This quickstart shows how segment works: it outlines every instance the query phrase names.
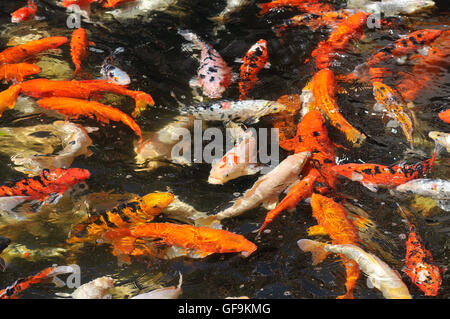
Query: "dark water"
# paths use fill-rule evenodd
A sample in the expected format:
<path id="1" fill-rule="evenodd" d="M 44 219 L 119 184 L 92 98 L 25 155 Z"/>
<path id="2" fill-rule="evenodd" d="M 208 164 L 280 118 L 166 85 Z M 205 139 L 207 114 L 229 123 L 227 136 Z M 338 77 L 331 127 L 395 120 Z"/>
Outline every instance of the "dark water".
<path id="1" fill-rule="evenodd" d="M 198 64 L 182 47 L 183 41 L 177 33 L 178 27 L 191 29 L 209 42 L 237 72 L 239 67 L 233 60 L 244 56 L 249 47 L 262 37 L 268 41 L 271 68 L 262 70 L 259 76 L 260 82 L 252 92 L 252 97 L 273 100 L 284 94 L 299 93 L 314 73 L 312 65 L 303 63 L 320 40 L 326 39 L 329 33 L 324 29 L 313 32 L 305 27 L 289 30 L 280 41 L 271 30 L 272 26 L 296 13 L 286 10 L 258 18 L 256 3 L 246 7 L 229 22 L 224 30 L 215 30 L 216 25 L 207 18 L 216 15 L 225 7 L 225 1 L 197 1 L 181 0 L 167 11 L 147 13 L 144 18 L 118 21 L 103 14 L 104 10 L 94 5 L 92 21 L 102 21 L 104 25 L 82 23 L 96 47 L 107 51 L 103 53 L 91 52 L 83 65 L 85 71 L 98 75 L 100 65 L 108 52 L 120 46 L 125 48 L 125 54 L 118 59 L 118 65 L 134 78 L 129 88 L 150 93 L 156 102 L 156 107 L 145 111 L 137 121 L 143 131 L 156 131 L 177 115 L 178 104 L 170 92 L 188 104 L 192 101 L 192 91 L 187 82 L 195 75 Z M 257 251 L 245 259 L 235 255 L 212 255 L 202 259 L 177 258 L 172 260 L 136 259 L 131 265 L 119 266 L 108 246 L 91 244 L 76 252 L 32 260 L 17 257 L 9 260 L 7 271 L 0 274 L 0 287 L 6 287 L 18 278 L 33 274 L 53 264 L 63 265 L 76 262 L 81 268 L 82 284 L 103 275 L 112 275 L 118 286 L 129 287 L 125 292 L 113 292 L 113 297 L 131 296 L 154 285 L 168 286 L 178 282 L 178 271 L 183 274 L 183 298 L 224 298 L 230 296 L 246 296 L 254 298 L 334 298 L 345 293 L 345 271 L 337 257 L 330 257 L 318 266 L 311 266 L 311 255 L 300 252 L 296 243 L 298 239 L 308 238 L 307 228 L 316 224 L 309 205 L 301 202 L 295 212 L 284 212 L 268 227 L 271 231 L 257 238 L 254 232 L 259 228 L 267 211 L 260 207 L 240 216 L 223 221 L 224 229 L 241 234 L 258 245 Z M 208 185 L 209 164 L 195 164 L 189 167 L 162 167 L 150 172 L 135 172 L 133 143 L 134 137 L 126 127 L 118 123 L 115 128 L 106 125 L 90 135 L 94 143 L 92 157 L 77 157 L 71 167 L 87 168 L 93 176 L 88 180 L 89 192 L 98 196 L 91 208 L 111 207 L 130 194 L 144 195 L 150 192 L 170 190 L 199 211 L 214 213 L 227 207 L 235 192 L 243 192 L 253 185 L 258 175 L 242 177 L 222 185 Z M 396 211 L 395 201 L 405 204 L 413 211 L 419 232 L 438 265 L 448 266 L 449 222 L 444 220 L 445 212 L 436 207 L 426 213 L 409 199 L 398 200 L 384 190 L 374 193 L 355 183 L 344 180 L 340 192 L 357 200 L 357 204 L 369 214 L 376 227 L 369 249 L 400 272 L 405 254 L 405 241 L 398 236 L 407 233 L 407 228 Z M 400 129 L 396 134 L 385 128 L 383 120 L 371 112 L 374 102 L 371 88 L 339 95 L 338 102 L 342 112 L 349 122 L 373 138 L 358 149 L 336 149 L 342 162 L 364 161 L 373 163 L 390 164 L 406 159 L 411 162 L 425 159 L 416 155 L 404 155 L 408 145 Z M 30 220 L 2 227 L 2 234 L 31 249 L 62 248 L 73 218 L 72 205 L 70 199 L 64 199 L 54 207 L 45 208 Z M 333 69 L 336 74 L 346 74 L 370 56 L 372 48 L 385 45 L 412 29 L 449 27 L 450 16 L 442 1 L 436 10 L 404 20 L 398 29 L 365 30 L 366 37 L 341 58 Z M 26 35 L 30 29 L 45 30 L 52 36 L 70 36 L 72 31 L 66 27 L 66 12 L 49 1 L 39 1 L 39 15 L 47 17 L 44 21 L 35 21 L 12 27 L 9 14 L 20 6 L 15 2 L 0 1 L 0 21 L 2 30 L 11 30 L 1 38 L 0 48 L 5 48 L 10 35 Z M 416 100 L 415 114 L 421 126 L 416 129 L 426 137 L 431 130 L 450 131 L 435 115 L 449 103 L 450 89 L 449 72 L 443 80 Z M 54 118 L 44 115 L 14 122 L 23 115 L 15 109 L 4 113 L 0 120 L 0 127 L 33 125 L 53 122 Z M 55 292 L 70 292 L 70 289 L 44 284 L 32 287 L 24 293 L 24 298 L 53 298 Z M 13 169 L 8 156 L 1 153 L 0 180 L 4 181 L 26 177 Z M 363 274 L 355 290 L 355 298 L 384 298 L 377 290 L 368 288 Z M 428 177 L 448 179 L 450 164 L 444 159 L 440 159 Z M 427 298 L 405 275 L 401 275 L 414 298 Z M 427 138 L 418 141 L 418 148 L 428 156 L 432 153 L 433 143 Z M 341 134 L 330 126 L 330 137 L 337 144 L 349 146 Z M 448 298 L 450 291 L 446 272 L 438 298 Z M 224 93 L 224 98 L 238 98 L 238 89 L 236 83 Z M 61 55 L 55 57 L 71 64 L 70 52 L 66 44 Z M 121 109 L 130 113 L 135 102 L 126 98 Z M 77 120 L 85 126 L 99 126 L 94 120 Z M 270 126 L 270 118 L 259 125 Z M 2 90 L 9 86 L 1 85 Z"/>

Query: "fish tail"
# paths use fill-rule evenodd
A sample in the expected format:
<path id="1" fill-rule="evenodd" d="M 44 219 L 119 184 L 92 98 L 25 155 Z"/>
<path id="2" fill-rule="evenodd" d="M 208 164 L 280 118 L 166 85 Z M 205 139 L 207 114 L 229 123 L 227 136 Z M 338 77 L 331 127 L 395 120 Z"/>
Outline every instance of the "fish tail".
<path id="1" fill-rule="evenodd" d="M 300 239 L 297 243 L 297 244 L 302 251 L 307 252 L 311 252 L 312 254 L 312 265 L 316 265 L 321 262 L 326 258 L 329 253 L 326 251 L 324 249 L 325 244 L 317 241 L 306 239 Z"/>
<path id="2" fill-rule="evenodd" d="M 397 203 L 396 204 L 398 207 L 401 214 L 405 220 L 406 220 L 409 227 L 412 228 L 413 226 L 410 221 L 407 215 L 406 210 L 405 208 L 401 206 Z"/>
<path id="3" fill-rule="evenodd" d="M 346 282 L 345 284 L 347 292 L 343 295 L 336 298 L 338 299 L 354 299 L 353 292 L 360 274 L 360 270 L 358 265 L 356 262 L 345 257 L 343 260 L 345 266 L 346 274 Z"/>

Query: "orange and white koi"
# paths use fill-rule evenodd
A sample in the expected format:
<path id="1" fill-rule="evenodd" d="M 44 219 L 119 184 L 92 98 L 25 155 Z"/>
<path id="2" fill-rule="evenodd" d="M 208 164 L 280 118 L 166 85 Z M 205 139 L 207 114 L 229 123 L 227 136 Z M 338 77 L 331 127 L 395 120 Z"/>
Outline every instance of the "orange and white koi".
<path id="1" fill-rule="evenodd" d="M 370 253 L 365 252 L 363 249 L 355 245 L 350 244 L 338 245 L 325 244 L 317 241 L 306 239 L 302 239 L 297 242 L 299 248 L 303 251 L 313 253 L 313 258 L 331 252 L 342 255 L 344 255 L 349 259 L 354 261 L 364 273 L 367 277 L 367 284 L 370 288 L 375 287 L 380 290 L 385 298 L 390 299 L 412 299 L 407 287 L 401 279 L 400 275 L 389 267 L 386 263 L 376 256 Z"/>
<path id="2" fill-rule="evenodd" d="M 16 64 L 4 64 L 0 65 L 0 81 L 8 82 L 11 81 L 14 83 L 21 82 L 27 77 L 41 72 L 41 68 L 37 65 L 26 63 L 18 63 Z"/>
<path id="3" fill-rule="evenodd" d="M 439 267 L 435 265 L 430 251 L 426 249 L 421 237 L 417 233 L 416 227 L 408 219 L 404 208 L 398 205 L 401 213 L 407 221 L 409 228 L 409 236 L 406 245 L 406 249 L 405 264 L 406 268 L 404 271 L 411 279 L 415 285 L 419 287 L 427 296 L 436 296 L 442 283 L 441 273 Z"/>
<path id="4" fill-rule="evenodd" d="M 67 37 L 47 37 L 42 39 L 31 41 L 24 44 L 5 49 L 4 51 L 0 52 L 0 64 L 12 64 L 20 62 L 35 55 L 39 53 L 47 50 L 56 48 L 64 44 L 68 41 Z"/>
<path id="5" fill-rule="evenodd" d="M 84 28 L 79 28 L 74 30 L 72 34 L 71 43 L 70 41 L 71 54 L 72 60 L 75 66 L 74 75 L 80 74 L 82 61 L 87 57 L 87 47 L 89 43 L 86 31 Z"/>
<path id="6" fill-rule="evenodd" d="M 441 120 L 445 122 L 450 124 L 450 109 L 448 109 L 448 110 L 440 112 L 438 115 Z"/>
<path id="7" fill-rule="evenodd" d="M 335 58 L 345 51 L 351 40 L 355 40 L 360 39 L 363 35 L 363 30 L 366 25 L 368 14 L 364 12 L 358 12 L 353 14 L 337 25 L 334 31 L 333 30 L 328 39 L 320 42 L 315 50 L 311 54 L 317 68 L 321 69 L 330 67 Z"/>
<path id="8" fill-rule="evenodd" d="M 130 235 L 139 238 L 160 238 L 162 243 L 179 247 L 189 250 L 197 250 L 201 256 L 206 256 L 215 253 L 235 253 L 240 252 L 242 256 L 247 257 L 253 253 L 257 249 L 256 245 L 245 238 L 244 236 L 220 229 L 216 229 L 205 227 L 197 227 L 189 225 L 181 225 L 170 223 L 148 223 L 131 228 Z"/>
<path id="9" fill-rule="evenodd" d="M 236 133 L 237 140 L 235 146 L 226 153 L 220 160 L 213 164 L 208 179 L 208 183 L 213 184 L 223 184 L 233 179 L 243 176 L 256 174 L 263 168 L 257 166 L 257 158 L 256 154 L 257 146 L 257 141 L 252 131 L 245 132 L 242 128 L 238 127 Z"/>
<path id="10" fill-rule="evenodd" d="M 33 285 L 46 282 L 51 281 L 57 285 L 59 285 L 61 281 L 60 279 L 54 278 L 58 275 L 66 274 L 75 272 L 75 269 L 70 266 L 53 266 L 45 269 L 35 275 L 31 276 L 21 279 L 16 280 L 13 284 L 4 289 L 0 290 L 0 299 L 18 299 L 23 293 L 23 291 Z"/>
<path id="11" fill-rule="evenodd" d="M 198 81 L 196 80 L 191 81 L 190 85 L 197 85 L 201 86 L 204 94 L 211 98 L 220 98 L 228 87 L 234 80 L 234 74 L 232 74 L 232 70 L 216 50 L 210 45 L 201 40 L 196 34 L 188 30 L 179 30 L 178 32 L 185 40 L 192 42 L 193 46 L 197 47 L 201 49 L 200 65 L 197 71 L 197 75 Z"/>
<path id="12" fill-rule="evenodd" d="M 354 181 L 358 181 L 370 190 L 376 192 L 378 187 L 389 188 L 396 187 L 409 181 L 414 179 L 421 178 L 429 172 L 434 163 L 437 154 L 436 150 L 433 154 L 432 158 L 412 165 L 406 165 L 404 164 L 388 166 L 376 164 L 362 164 L 352 163 L 334 166 L 330 170 L 337 175 L 343 176 Z"/>
<path id="13" fill-rule="evenodd" d="M 267 48 L 267 41 L 263 39 L 260 39 L 248 50 L 245 56 L 242 60 L 242 64 L 240 68 L 240 81 L 238 82 L 240 94 L 239 100 L 246 99 L 249 92 L 255 85 L 258 80 L 257 75 L 263 68 L 270 66 L 268 53 Z"/>
<path id="14" fill-rule="evenodd" d="M 94 97 L 98 98 L 100 93 L 110 92 L 116 94 L 126 95 L 131 97 L 135 100 L 136 106 L 132 114 L 133 118 L 137 116 L 145 109 L 147 105 L 154 106 L 154 99 L 146 92 L 129 90 L 124 86 L 103 80 L 64 81 L 60 81 L 44 79 L 35 79 L 26 81 L 11 87 L 7 90 L 0 93 L 0 107 L 14 107 L 14 103 L 11 103 L 14 96 L 17 91 L 22 94 L 35 98 L 60 97 L 87 99 Z"/>
<path id="15" fill-rule="evenodd" d="M 81 116 L 87 116 L 93 118 L 102 123 L 108 124 L 111 121 L 118 121 L 130 127 L 140 139 L 140 143 L 142 143 L 143 139 L 140 127 L 131 117 L 119 110 L 110 106 L 97 102 L 71 98 L 52 97 L 38 100 L 37 103 L 40 107 L 53 110 L 75 119 Z"/>
<path id="16" fill-rule="evenodd" d="M 331 124 L 345 134 L 347 139 L 355 145 L 353 146 L 360 146 L 366 138 L 366 136 L 350 124 L 341 114 L 335 98 L 336 84 L 334 74 L 330 69 L 325 68 L 315 74 L 309 86 L 315 100 L 308 104 L 308 110 L 315 109 L 320 111 L 330 120 Z"/>
<path id="17" fill-rule="evenodd" d="M 308 152 L 302 152 L 289 156 L 271 171 L 257 180 L 252 187 L 243 194 L 243 196 L 237 199 L 232 206 L 214 215 L 214 217 L 220 220 L 231 217 L 240 215 L 247 211 L 256 207 L 261 204 L 267 209 L 273 209 L 277 203 L 279 194 L 292 185 L 298 180 L 298 176 L 302 170 L 306 162 L 312 154 Z"/>
<path id="18" fill-rule="evenodd" d="M 11 22 L 14 23 L 18 23 L 31 20 L 34 19 L 37 11 L 37 6 L 34 2 L 33 0 L 28 0 L 27 6 L 21 8 L 15 11 L 11 14 Z"/>
<path id="19" fill-rule="evenodd" d="M 331 4 L 322 3 L 317 0 L 274 0 L 268 3 L 263 3 L 257 4 L 261 10 L 259 14 L 262 15 L 266 14 L 272 10 L 284 7 L 292 7 L 305 12 L 312 13 L 317 13 L 326 12 L 334 10 L 334 8 Z"/>
<path id="20" fill-rule="evenodd" d="M 393 117 L 400 125 L 407 139 L 412 147 L 414 142 L 413 137 L 414 128 L 411 113 L 408 108 L 408 107 L 396 90 L 387 85 L 382 82 L 378 81 L 373 81 L 373 93 L 375 98 L 377 102 L 376 109 L 380 106 L 387 111 L 389 115 Z"/>

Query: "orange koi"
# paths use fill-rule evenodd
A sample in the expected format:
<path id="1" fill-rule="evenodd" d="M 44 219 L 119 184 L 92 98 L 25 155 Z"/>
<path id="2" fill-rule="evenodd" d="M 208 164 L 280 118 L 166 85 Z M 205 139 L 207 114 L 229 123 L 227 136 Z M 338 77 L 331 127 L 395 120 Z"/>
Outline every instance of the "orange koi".
<path id="1" fill-rule="evenodd" d="M 317 0 L 273 0 L 272 2 L 257 4 L 261 10 L 259 14 L 262 15 L 267 14 L 269 11 L 283 7 L 292 7 L 305 12 L 312 13 L 318 13 L 330 11 L 334 10 L 333 6 L 329 4 L 325 4 L 321 3 Z"/>
<path id="2" fill-rule="evenodd" d="M 31 41 L 24 44 L 5 49 L 4 51 L 0 52 L 0 64 L 12 64 L 20 62 L 26 59 L 39 53 L 47 50 L 56 48 L 64 44 L 68 41 L 67 37 L 48 37 L 42 39 Z"/>
<path id="3" fill-rule="evenodd" d="M 311 152 L 312 156 L 311 161 L 311 166 L 319 170 L 321 175 L 318 181 L 334 189 L 337 183 L 337 178 L 332 174 L 328 170 L 336 165 L 336 156 L 334 150 L 334 145 L 329 138 L 322 115 L 319 111 L 313 110 L 308 112 L 298 124 L 297 127 L 297 133 L 295 137 L 280 144 L 283 149 L 297 153 L 306 151 Z"/>
<path id="4" fill-rule="evenodd" d="M 443 30 L 425 29 L 410 33 L 409 35 L 396 41 L 380 50 L 365 63 L 368 66 L 373 66 L 380 63 L 393 57 L 397 57 L 402 56 L 415 51 L 421 48 L 430 43 L 435 39 L 441 35 L 442 31 Z"/>
<path id="5" fill-rule="evenodd" d="M 448 110 L 440 112 L 438 115 L 441 120 L 445 122 L 450 124 L 450 109 L 448 109 Z"/>
<path id="6" fill-rule="evenodd" d="M 274 220 L 274 218 L 284 211 L 286 210 L 295 209 L 298 203 L 303 200 L 311 196 L 313 192 L 315 182 L 321 176 L 319 172 L 315 169 L 310 169 L 307 175 L 304 177 L 296 184 L 291 187 L 288 193 L 278 205 L 273 209 L 267 213 L 264 221 L 258 232 L 260 233 L 266 226 Z"/>
<path id="7" fill-rule="evenodd" d="M 296 94 L 291 95 L 284 95 L 279 98 L 277 102 L 286 106 L 286 110 L 276 114 L 273 124 L 273 128 L 279 129 L 279 144 L 282 145 L 288 140 L 294 137 L 296 133 L 296 126 L 294 120 L 295 115 L 301 107 L 300 95 Z"/>
<path id="8" fill-rule="evenodd" d="M 18 63 L 16 64 L 4 64 L 0 65 L 0 81 L 2 80 L 7 82 L 11 81 L 16 82 L 23 82 L 24 78 L 34 74 L 40 73 L 41 69 L 39 66 L 33 64 L 25 63 Z"/>
<path id="9" fill-rule="evenodd" d="M 186 225 L 181 225 L 170 223 L 148 223 L 131 228 L 130 235 L 139 238 L 160 238 L 162 243 L 192 250 L 200 251 L 201 256 L 205 256 L 214 253 L 234 253 L 239 252 L 246 257 L 250 255 L 257 249 L 256 245 L 245 238 L 244 236 L 220 229 L 215 229 L 206 227 Z"/>
<path id="10" fill-rule="evenodd" d="M 435 40 L 431 43 L 431 47 L 426 56 L 419 54 L 412 56 L 411 60 L 415 62 L 411 73 L 398 72 L 403 78 L 397 86 L 397 88 L 405 100 L 412 101 L 422 92 L 426 89 L 433 88 L 432 84 L 444 76 L 441 70 L 446 70 L 450 65 L 449 59 L 447 58 L 450 54 L 450 49 L 448 45 L 450 38 L 450 31 L 446 30 Z"/>
<path id="11" fill-rule="evenodd" d="M 14 23 L 18 23 L 31 20 L 35 18 L 35 15 L 37 11 L 37 6 L 34 2 L 33 0 L 28 0 L 27 6 L 21 8 L 15 11 L 11 14 L 11 22 Z"/>
<path id="12" fill-rule="evenodd" d="M 70 43 L 72 60 L 75 66 L 75 70 L 74 75 L 78 74 L 81 70 L 81 61 L 87 57 L 87 52 L 88 40 L 86 30 L 83 28 L 77 28 L 72 34 L 71 42 Z"/>
<path id="13" fill-rule="evenodd" d="M 357 230 L 353 224 L 347 217 L 348 213 L 345 207 L 330 198 L 314 193 L 312 195 L 311 204 L 314 218 L 318 221 L 318 226 L 313 227 L 309 234 L 311 235 L 324 233 L 328 234 L 332 241 L 332 244 L 350 244 L 359 246 L 360 239 Z M 349 259 L 342 254 L 341 257 L 346 269 L 347 277 L 346 284 L 347 292 L 344 296 L 339 296 L 338 299 L 353 299 L 353 291 L 360 274 L 360 270 L 358 264 Z M 314 260 L 314 264 L 316 264 L 325 258 L 327 254 L 322 254 L 319 259 Z"/>
<path id="14" fill-rule="evenodd" d="M 43 270 L 35 275 L 31 276 L 21 279 L 16 280 L 12 285 L 4 289 L 0 290 L 0 299 L 18 299 L 22 295 L 23 291 L 33 285 L 50 281 L 54 277 L 58 275 L 70 273 L 74 272 L 73 268 L 69 266 L 57 266 L 53 267 L 50 267 Z M 56 284 L 56 277 L 53 282 Z"/>
<path id="15" fill-rule="evenodd" d="M 342 115 L 339 110 L 339 107 L 335 99 L 336 85 L 334 74 L 330 69 L 326 68 L 321 70 L 314 75 L 310 87 L 314 97 L 314 101 L 308 105 L 309 109 L 317 109 L 323 113 L 330 121 L 333 126 L 334 126 L 346 135 L 347 140 L 351 141 L 357 147 L 362 144 L 366 137 L 365 135 L 351 125 Z"/>
<path id="16" fill-rule="evenodd" d="M 98 120 L 99 122 L 107 124 L 111 121 L 118 121 L 130 127 L 140 138 L 140 143 L 142 143 L 143 139 L 140 127 L 131 117 L 119 110 L 110 106 L 97 102 L 71 98 L 50 97 L 38 100 L 37 102 L 40 107 L 53 110 L 66 115 L 75 119 L 82 115 Z"/>
<path id="17" fill-rule="evenodd" d="M 406 245 L 406 249 L 405 264 L 406 268 L 404 271 L 411 279 L 415 285 L 421 289 L 427 296 L 436 296 L 442 283 L 441 272 L 439 267 L 435 265 L 430 251 L 426 249 L 422 239 L 417 233 L 416 227 L 408 219 L 405 212 L 406 209 L 397 204 L 409 227 L 409 236 Z"/>
<path id="18" fill-rule="evenodd" d="M 269 58 L 267 50 L 267 41 L 263 39 L 259 39 L 248 51 L 243 59 L 243 62 L 240 68 L 240 77 L 241 79 L 238 84 L 239 86 L 240 95 L 239 99 L 242 100 L 247 98 L 248 93 L 255 85 L 258 79 L 257 75 L 262 69 L 270 64 L 268 61 Z"/>
<path id="19" fill-rule="evenodd" d="M 399 122 L 405 135 L 411 146 L 413 146 L 413 133 L 414 131 L 412 117 L 405 102 L 402 99 L 396 90 L 392 88 L 380 81 L 373 81 L 373 92 L 376 100 L 378 104 L 383 106 L 395 119 L 398 123 Z"/>
<path id="20" fill-rule="evenodd" d="M 391 188 L 398 186 L 414 179 L 421 178 L 428 172 L 429 172 L 434 163 L 437 151 L 434 151 L 432 158 L 412 165 L 402 165 L 404 164 L 389 166 L 374 164 L 363 164 L 351 163 L 343 165 L 338 165 L 331 168 L 332 172 L 337 175 L 343 176 L 354 181 L 360 182 L 370 190 L 376 192 L 378 187 Z"/>
<path id="21" fill-rule="evenodd" d="M 8 89 L 1 92 L 0 93 L 0 118 L 4 111 L 14 108 L 15 102 L 20 92 L 20 86 L 16 85 L 11 85 Z"/>
<path id="22" fill-rule="evenodd" d="M 136 117 L 145 109 L 147 105 L 154 106 L 154 99 L 146 92 L 129 90 L 124 86 L 103 80 L 64 81 L 59 81 L 44 79 L 35 79 L 20 83 L 20 93 L 36 98 L 53 97 L 65 97 L 85 99 L 93 98 L 97 97 L 99 93 L 110 92 L 116 94 L 126 95 L 131 97 L 135 100 L 136 106 L 132 116 Z M 4 105 L 2 101 L 0 97 L 0 105 Z"/>
<path id="23" fill-rule="evenodd" d="M 330 35 L 328 39 L 319 43 L 317 48 L 312 52 L 312 56 L 314 59 L 315 65 L 320 69 L 329 67 L 336 56 L 344 52 L 351 40 L 360 39 L 363 35 L 363 30 L 366 24 L 368 14 L 361 12 L 357 12 L 338 24 L 335 29 Z"/>
<path id="24" fill-rule="evenodd" d="M 123 4 L 130 2 L 134 2 L 136 0 L 104 0 L 102 4 L 104 8 L 114 8 Z"/>

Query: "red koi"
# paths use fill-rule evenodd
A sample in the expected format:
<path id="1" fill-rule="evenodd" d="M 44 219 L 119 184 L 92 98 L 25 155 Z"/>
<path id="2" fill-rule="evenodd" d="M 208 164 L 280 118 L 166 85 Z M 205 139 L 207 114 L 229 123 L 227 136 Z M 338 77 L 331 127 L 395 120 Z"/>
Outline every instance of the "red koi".
<path id="1" fill-rule="evenodd" d="M 87 57 L 87 52 L 88 40 L 86 30 L 83 28 L 77 28 L 72 34 L 71 42 L 70 43 L 72 60 L 75 66 L 74 75 L 78 74 L 81 70 L 81 61 Z"/>
<path id="2" fill-rule="evenodd" d="M 11 14 L 11 22 L 14 23 L 18 23 L 31 20 L 35 18 L 35 15 L 37 11 L 37 6 L 34 2 L 33 0 L 28 0 L 27 6 L 21 8 L 15 11 Z"/>

